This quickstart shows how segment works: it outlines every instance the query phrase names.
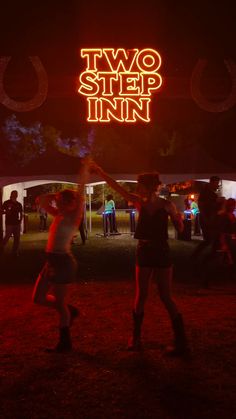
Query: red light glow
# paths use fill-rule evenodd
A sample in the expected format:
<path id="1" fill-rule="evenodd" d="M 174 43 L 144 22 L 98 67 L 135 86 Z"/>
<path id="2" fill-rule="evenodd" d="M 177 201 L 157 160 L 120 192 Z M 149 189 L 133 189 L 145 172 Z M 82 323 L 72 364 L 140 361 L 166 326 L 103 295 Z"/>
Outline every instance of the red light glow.
<path id="1" fill-rule="evenodd" d="M 130 50 L 105 48 L 103 49 L 81 49 L 81 57 L 86 60 L 86 70 L 81 73 L 79 79 L 80 86 L 78 92 L 87 97 L 88 111 L 87 121 L 92 122 L 109 122 L 113 120 L 121 122 L 133 123 L 139 121 L 150 122 L 150 109 L 151 95 L 161 87 L 162 83 L 162 79 L 158 71 L 161 65 L 161 58 L 158 52 L 152 49 L 145 49 L 141 50 L 135 49 Z"/>

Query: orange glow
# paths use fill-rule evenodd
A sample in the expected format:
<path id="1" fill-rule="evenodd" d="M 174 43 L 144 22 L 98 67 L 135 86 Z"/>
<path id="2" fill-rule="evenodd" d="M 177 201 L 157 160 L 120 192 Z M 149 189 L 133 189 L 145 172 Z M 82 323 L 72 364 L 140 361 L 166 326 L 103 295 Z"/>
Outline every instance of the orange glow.
<path id="1" fill-rule="evenodd" d="M 139 100 L 138 101 L 133 99 L 134 98 L 128 98 L 126 101 L 126 108 L 127 106 L 126 112 L 126 116 L 125 121 L 128 122 L 135 122 L 139 119 L 145 122 L 150 122 L 149 111 L 149 104 L 151 100 L 150 98 L 139 98 Z"/>
<path id="2" fill-rule="evenodd" d="M 137 64 L 140 70 L 144 72 L 155 72 L 160 68 L 161 62 L 161 58 L 158 52 L 152 49 L 145 49 L 140 51 L 137 57 Z"/>
<path id="3" fill-rule="evenodd" d="M 120 67 L 122 67 L 122 70 L 125 71 L 130 72 L 132 67 L 134 63 L 135 57 L 136 56 L 138 51 L 137 49 L 129 50 L 128 51 L 128 55 L 127 52 L 123 49 L 117 49 L 116 52 L 112 49 L 103 49 L 103 53 L 105 54 L 107 61 L 109 64 L 111 71 L 115 71 L 116 72 L 120 71 Z"/>
<path id="4" fill-rule="evenodd" d="M 115 120 L 119 122 L 129 122 L 133 123 L 141 120 L 144 122 L 150 122 L 150 119 L 148 115 L 148 109 L 151 98 L 140 98 L 136 99 L 130 98 L 122 98 L 118 97 L 110 99 L 106 98 L 90 97 L 87 98 L 88 106 L 88 115 L 87 122 L 111 122 L 111 120 Z"/>
<path id="5" fill-rule="evenodd" d="M 92 122 L 109 122 L 113 120 L 120 122 L 138 122 L 136 121 L 150 122 L 150 104 L 152 94 L 160 88 L 162 84 L 162 79 L 158 71 L 161 65 L 161 58 L 158 52 L 152 49 L 148 49 L 138 50 L 139 49 L 125 50 L 121 48 L 116 50 L 111 48 L 105 48 L 101 49 L 81 49 L 81 57 L 86 60 L 86 70 L 81 73 L 79 79 L 80 86 L 77 92 L 87 97 L 88 109 L 88 114 L 87 121 Z"/>

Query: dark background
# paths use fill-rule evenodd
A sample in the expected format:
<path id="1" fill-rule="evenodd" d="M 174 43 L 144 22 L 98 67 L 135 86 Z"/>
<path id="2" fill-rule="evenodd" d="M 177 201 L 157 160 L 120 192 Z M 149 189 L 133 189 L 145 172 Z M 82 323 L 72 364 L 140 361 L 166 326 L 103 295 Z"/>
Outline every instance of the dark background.
<path id="1" fill-rule="evenodd" d="M 113 123 L 108 126 L 96 125 L 101 138 L 104 133 L 106 154 L 116 145 L 117 160 L 122 170 L 122 158 L 118 160 L 129 142 L 133 155 L 132 161 L 140 162 L 142 155 L 157 148 L 176 132 L 181 139 L 181 144 L 175 151 L 176 159 L 180 159 L 184 148 L 197 145 L 215 159 L 220 160 L 231 168 L 235 167 L 234 158 L 236 134 L 235 105 L 226 111 L 218 113 L 208 112 L 200 108 L 192 98 L 190 92 L 190 82 L 193 69 L 200 58 L 208 59 L 208 66 L 201 87 L 207 98 L 222 98 L 228 95 L 232 83 L 223 62 L 224 59 L 236 62 L 236 16 L 232 2 L 196 2 L 152 1 L 148 0 L 142 3 L 130 1 L 58 1 L 22 3 L 18 2 L 7 2 L 1 7 L 0 34 L 0 56 L 13 56 L 4 76 L 4 83 L 7 93 L 15 99 L 24 100 L 30 99 L 37 89 L 37 80 L 27 58 L 30 54 L 39 56 L 47 72 L 49 85 L 47 98 L 41 107 L 29 112 L 14 112 L 0 104 L 0 123 L 13 113 L 24 124 L 31 124 L 38 120 L 57 128 L 63 137 L 84 135 L 89 129 L 91 125 L 85 121 L 86 117 L 85 98 L 77 93 L 76 89 L 79 73 L 84 67 L 84 63 L 79 54 L 80 48 L 93 47 L 153 48 L 158 50 L 163 58 L 160 72 L 163 77 L 163 88 L 153 98 L 151 104 L 152 124 L 139 123 L 131 126 Z M 150 147 L 142 146 L 148 142 Z"/>

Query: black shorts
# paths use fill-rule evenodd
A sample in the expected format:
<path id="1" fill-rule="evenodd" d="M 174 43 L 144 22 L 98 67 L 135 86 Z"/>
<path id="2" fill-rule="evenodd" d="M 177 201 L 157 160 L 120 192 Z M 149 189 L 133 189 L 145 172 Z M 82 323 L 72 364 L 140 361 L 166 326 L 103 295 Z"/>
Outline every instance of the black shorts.
<path id="1" fill-rule="evenodd" d="M 172 261 L 171 259 L 169 246 L 167 242 L 161 244 L 156 242 L 151 241 L 139 240 L 136 253 L 136 265 L 140 267 L 163 268 L 168 268 L 172 266 Z"/>
<path id="2" fill-rule="evenodd" d="M 73 283 L 76 279 L 77 267 L 77 263 L 73 256 L 69 254 L 47 253 L 47 261 L 44 266 L 43 270 L 43 274 L 48 276 L 48 280 L 53 283 L 62 284 Z"/>

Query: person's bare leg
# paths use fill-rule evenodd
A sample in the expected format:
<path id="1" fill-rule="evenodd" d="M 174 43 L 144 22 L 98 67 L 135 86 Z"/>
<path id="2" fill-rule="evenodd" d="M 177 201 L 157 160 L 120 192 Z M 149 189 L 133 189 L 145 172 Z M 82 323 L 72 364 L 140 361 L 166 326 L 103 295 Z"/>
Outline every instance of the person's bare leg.
<path id="1" fill-rule="evenodd" d="M 167 268 L 162 268 L 164 269 L 159 268 L 157 271 L 157 282 L 160 298 L 168 312 L 171 319 L 174 319 L 178 314 L 178 310 L 174 301 L 171 295 L 172 279 L 173 273 L 173 269 L 174 268 L 171 267 Z"/>
<path id="2" fill-rule="evenodd" d="M 152 268 L 148 268 L 136 266 L 136 288 L 135 295 L 134 310 L 137 314 L 145 312 L 144 311 L 144 306 L 148 295 L 149 279 L 152 273 Z"/>
<path id="3" fill-rule="evenodd" d="M 49 294 L 49 290 L 51 287 L 51 285 L 49 281 L 48 270 L 49 269 L 47 264 L 45 264 L 36 281 L 33 292 L 32 299 L 34 303 L 49 307 L 56 309 L 57 309 L 56 304 L 56 299 L 54 295 L 53 294 Z"/>
<path id="4" fill-rule="evenodd" d="M 66 300 L 66 296 L 68 292 L 68 285 L 66 284 L 55 284 L 53 288 L 54 288 L 55 307 L 59 314 L 59 327 L 61 328 L 70 326 L 70 317 L 71 319 L 70 312 L 68 306 L 65 301 Z"/>
<path id="5" fill-rule="evenodd" d="M 54 284 L 52 287 L 46 274 L 47 265 L 45 266 L 38 278 L 36 282 L 35 287 L 33 293 L 33 301 L 41 305 L 55 309 L 59 314 L 59 339 L 58 343 L 55 348 L 51 349 L 47 349 L 48 352 L 67 352 L 71 350 L 72 346 L 70 334 L 71 314 L 65 301 L 68 289 L 68 284 Z M 52 293 L 49 293 L 50 286 L 52 289 Z"/>
<path id="6" fill-rule="evenodd" d="M 68 290 L 68 284 L 54 284 L 54 291 L 56 308 L 59 314 L 59 340 L 57 346 L 52 350 L 55 352 L 68 352 L 72 350 L 72 345 L 70 333 L 70 323 L 71 317 L 70 312 L 67 305 L 65 301 Z"/>

